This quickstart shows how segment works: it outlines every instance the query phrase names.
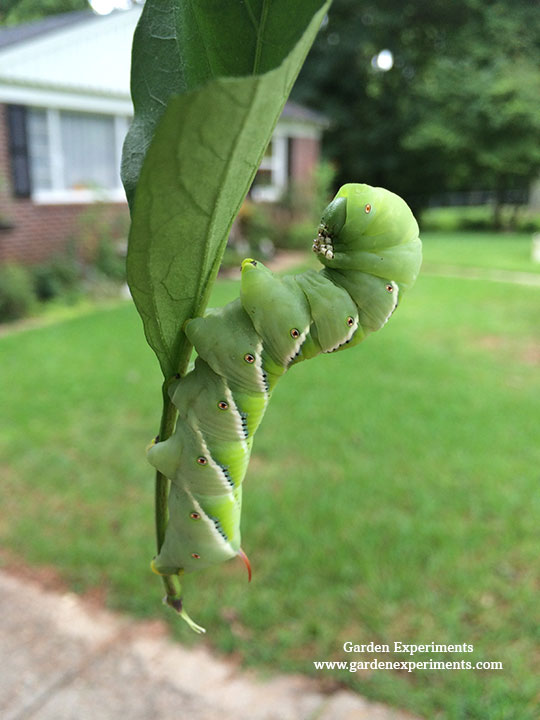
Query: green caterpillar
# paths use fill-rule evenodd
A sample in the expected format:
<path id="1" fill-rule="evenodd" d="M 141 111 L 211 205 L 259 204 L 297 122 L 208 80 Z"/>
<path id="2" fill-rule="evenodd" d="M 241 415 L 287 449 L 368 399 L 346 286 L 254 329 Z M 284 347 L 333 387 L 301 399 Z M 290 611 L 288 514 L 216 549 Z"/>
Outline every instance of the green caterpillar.
<path id="1" fill-rule="evenodd" d="M 346 184 L 324 211 L 312 248 L 325 268 L 279 279 L 256 260 L 247 259 L 242 262 L 240 298 L 202 317 L 187 321 L 184 331 L 198 353 L 193 370 L 170 386 L 170 396 L 179 413 L 175 431 L 169 439 L 154 444 L 148 451 L 148 461 L 170 480 L 169 519 L 163 546 L 151 565 L 156 574 L 169 575 L 192 572 L 240 555 L 251 572 L 247 558 L 240 547 L 240 521 L 243 480 L 246 472 L 254 437 L 276 383 L 289 367 L 321 353 L 333 352 L 356 345 L 387 322 L 398 304 L 402 292 L 413 285 L 421 265 L 421 246 L 417 222 L 404 200 L 387 190 L 362 184 Z M 195 631 L 204 631 L 182 610 L 181 614 Z"/>

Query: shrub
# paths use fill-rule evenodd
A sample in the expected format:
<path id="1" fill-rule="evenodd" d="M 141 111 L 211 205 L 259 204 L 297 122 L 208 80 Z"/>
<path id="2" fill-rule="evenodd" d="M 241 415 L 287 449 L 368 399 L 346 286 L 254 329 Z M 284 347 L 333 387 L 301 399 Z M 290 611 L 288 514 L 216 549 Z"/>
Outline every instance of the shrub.
<path id="1" fill-rule="evenodd" d="M 31 275 L 27 269 L 19 265 L 13 264 L 6 264 L 0 268 L 0 322 L 12 321 L 29 315 L 35 307 L 36 299 Z"/>
<path id="2" fill-rule="evenodd" d="M 270 240 L 274 245 L 278 231 L 274 216 L 274 207 L 250 200 L 246 200 L 243 205 L 242 210 L 239 216 L 240 231 L 242 236 L 248 243 L 251 248 L 257 248 L 260 242 Z"/>
<path id="3" fill-rule="evenodd" d="M 121 212 L 116 208 L 111 208 L 101 203 L 96 203 L 88 208 L 80 215 L 77 228 L 73 237 L 73 248 L 76 256 L 83 264 L 90 278 L 94 276 L 93 269 L 97 270 L 101 275 L 116 282 L 125 282 L 126 276 L 125 262 L 126 242 L 129 226 L 129 220 L 127 212 Z"/>
<path id="4" fill-rule="evenodd" d="M 240 269 L 241 263 L 243 259 L 247 256 L 247 253 L 240 253 L 237 249 L 233 247 L 227 246 L 224 252 L 220 269 L 224 271 L 236 269 Z"/>
<path id="5" fill-rule="evenodd" d="M 422 212 L 420 222 L 420 227 L 422 231 L 441 231 L 448 232 L 462 230 L 473 230 L 488 229 L 492 228 L 493 220 L 493 210 L 489 205 L 483 206 L 461 206 L 429 208 Z"/>
<path id="6" fill-rule="evenodd" d="M 36 294 L 39 300 L 44 301 L 48 301 L 60 296 L 76 296 L 78 293 L 81 276 L 80 266 L 74 261 L 72 257 L 57 256 L 48 261 L 35 266 L 31 270 Z"/>
<path id="7" fill-rule="evenodd" d="M 540 232 L 540 212 L 535 213 L 531 211 L 528 211 L 517 218 L 516 224 L 516 228 L 518 231 L 531 233 Z"/>
<path id="8" fill-rule="evenodd" d="M 103 235 L 99 241 L 96 255 L 94 263 L 97 270 L 112 280 L 120 282 L 125 282 L 126 278 L 126 268 L 125 257 L 120 251 L 118 245 L 107 235 Z"/>
<path id="9" fill-rule="evenodd" d="M 449 232 L 463 230 L 494 230 L 494 210 L 492 205 L 483 205 L 479 206 L 460 206 L 428 208 L 421 213 L 420 225 L 421 231 L 440 231 Z M 533 232 L 540 231 L 540 213 L 536 213 L 523 206 L 503 206 L 501 213 L 502 229 L 526 232 Z"/>
<path id="10" fill-rule="evenodd" d="M 279 229 L 273 216 L 273 207 L 253 202 L 250 198 L 246 198 L 230 231 L 228 243 L 222 262 L 223 267 L 235 267 L 238 261 L 248 256 L 252 255 L 266 259 L 273 256 Z"/>
<path id="11" fill-rule="evenodd" d="M 314 223 L 306 220 L 306 221 L 295 222 L 290 225 L 287 232 L 284 245 L 287 249 L 304 250 L 308 250 L 311 248 L 311 244 L 316 235 L 317 228 Z"/>

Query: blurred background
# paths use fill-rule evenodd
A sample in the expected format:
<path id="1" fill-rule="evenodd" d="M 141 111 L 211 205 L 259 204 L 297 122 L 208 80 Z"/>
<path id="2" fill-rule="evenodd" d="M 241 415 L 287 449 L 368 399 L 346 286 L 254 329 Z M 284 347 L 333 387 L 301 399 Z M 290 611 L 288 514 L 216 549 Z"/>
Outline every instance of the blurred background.
<path id="1" fill-rule="evenodd" d="M 419 219 L 425 261 L 420 278 L 386 329 L 359 348 L 295 367 L 277 390 L 257 437 L 245 487 L 243 538 L 255 572 L 248 590 L 241 568 L 234 563 L 208 571 L 185 585 L 191 614 L 210 630 L 209 646 L 257 667 L 314 674 L 313 659 L 344 659 L 343 642 L 472 643 L 475 660 L 502 660 L 504 673 L 335 673 L 335 682 L 429 718 L 535 720 L 538 716 L 540 464 L 540 15 L 538 4 L 519 0 L 422 0 L 418 2 L 334 0 L 282 115 L 251 190 L 232 231 L 223 267 L 235 268 L 246 254 L 266 259 L 277 271 L 293 272 L 317 266 L 309 251 L 321 210 L 341 183 L 353 181 L 383 186 L 405 197 Z M 122 142 L 132 114 L 129 86 L 130 44 L 142 5 L 101 0 L 4 0 L 0 9 L 0 313 L 1 408 L 0 561 L 4 567 L 52 568 L 76 592 L 96 592 L 105 604 L 140 617 L 162 617 L 159 586 L 147 571 L 154 545 L 152 475 L 142 452 L 159 424 L 159 371 L 124 285 L 128 216 L 119 174 Z M 216 285 L 212 305 L 238 297 L 238 280 L 224 277 Z M 173 617 L 165 616 L 182 644 L 195 641 Z"/>

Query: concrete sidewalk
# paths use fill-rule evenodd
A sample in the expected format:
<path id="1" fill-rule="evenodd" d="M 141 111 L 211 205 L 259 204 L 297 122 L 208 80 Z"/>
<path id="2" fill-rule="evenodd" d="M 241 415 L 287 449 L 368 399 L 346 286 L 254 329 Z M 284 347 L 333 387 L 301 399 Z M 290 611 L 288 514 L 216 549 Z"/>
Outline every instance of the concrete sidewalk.
<path id="1" fill-rule="evenodd" d="M 0 572 L 0 719 L 5 720 L 237 720 L 415 720 L 412 716 L 365 700 L 352 692 L 341 690 L 325 695 L 315 681 L 299 675 L 278 676 L 262 680 L 253 672 L 242 671 L 233 662 L 214 658 L 206 648 L 187 649 L 169 640 L 161 623 L 144 623 L 98 608 L 72 593 L 53 592 L 4 572 Z"/>

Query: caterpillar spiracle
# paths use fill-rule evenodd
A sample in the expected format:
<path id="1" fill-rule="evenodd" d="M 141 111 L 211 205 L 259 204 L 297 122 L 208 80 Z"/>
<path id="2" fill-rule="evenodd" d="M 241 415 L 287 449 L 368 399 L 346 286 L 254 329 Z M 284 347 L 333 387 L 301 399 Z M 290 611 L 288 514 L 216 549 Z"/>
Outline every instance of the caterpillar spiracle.
<path id="1" fill-rule="evenodd" d="M 312 270 L 278 279 L 261 262 L 248 258 L 242 262 L 240 298 L 204 316 L 187 321 L 184 330 L 198 354 L 193 369 L 185 377 L 171 384 L 169 394 L 179 413 L 175 431 L 169 439 L 152 445 L 147 454 L 149 462 L 170 480 L 169 519 L 163 544 L 151 566 L 160 575 L 191 573 L 240 555 L 251 573 L 249 563 L 240 546 L 240 522 L 243 480 L 247 469 L 254 436 L 278 380 L 293 365 L 322 353 L 330 353 L 354 346 L 372 332 L 384 326 L 396 308 L 403 293 L 413 285 L 421 264 L 421 244 L 417 222 L 404 200 L 384 189 L 361 184 L 344 185 L 323 213 L 313 248 L 324 268 L 318 272 Z M 181 614 L 194 630 L 203 632 L 182 609 Z"/>

